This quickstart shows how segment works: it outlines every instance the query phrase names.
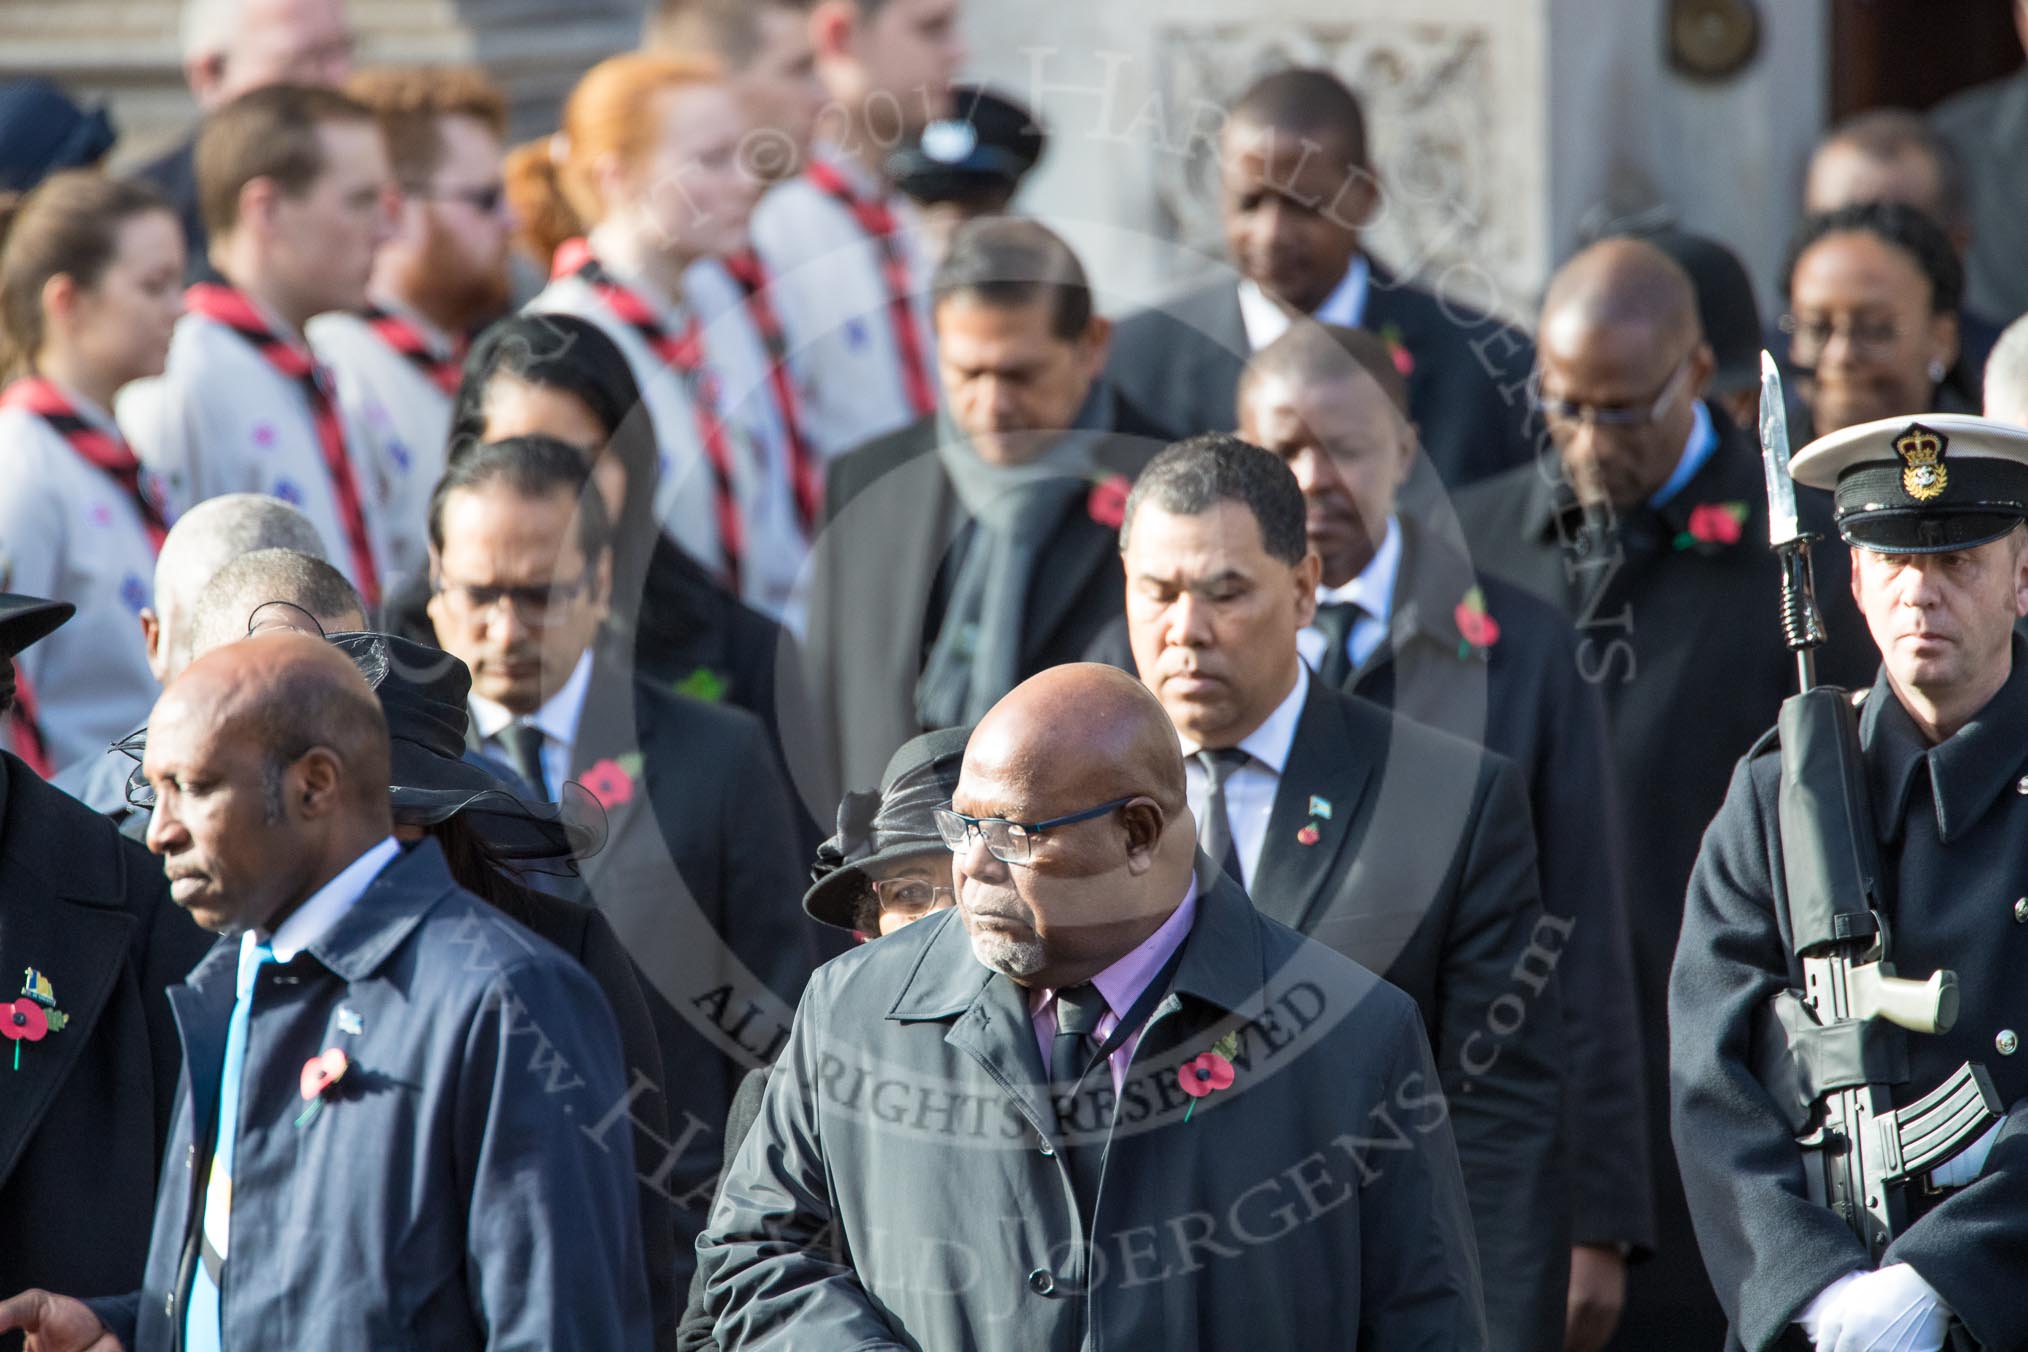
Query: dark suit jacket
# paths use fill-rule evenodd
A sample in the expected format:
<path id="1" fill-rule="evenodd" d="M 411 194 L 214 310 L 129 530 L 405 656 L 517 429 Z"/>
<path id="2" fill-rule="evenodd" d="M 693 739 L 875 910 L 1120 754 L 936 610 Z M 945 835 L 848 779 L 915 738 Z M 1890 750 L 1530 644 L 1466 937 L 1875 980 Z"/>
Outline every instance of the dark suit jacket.
<path id="1" fill-rule="evenodd" d="M 1440 1348 L 1468 1352 L 1486 1345 L 1470 1216 L 1430 1053 L 1413 1002 L 1365 970 L 1258 913 L 1236 886 L 1221 878 L 1204 889 L 1170 989 L 1144 1027 L 1110 1126 L 1097 1134 L 1114 1094 L 1102 1070 L 1076 1098 L 1080 1148 L 1106 1152 L 1086 1234 L 1023 988 L 974 959 L 960 916 L 939 913 L 828 964 L 815 977 L 700 1249 L 707 1301 L 726 1347 L 1072 1352 L 1082 1347 L 1190 1352 Z M 1189 1106 L 1180 1069 L 1229 1032 L 1234 1084 Z M 832 1258 L 826 1234 L 842 1237 L 850 1267 Z"/>
<path id="2" fill-rule="evenodd" d="M 1580 554 L 1580 534 L 1555 455 L 1460 493 L 1456 506 L 1478 568 L 1531 591 L 1561 609 L 1577 631 L 1577 671 L 1604 696 L 1620 793 L 1618 803 L 1630 867 L 1627 891 L 1644 1050 L 1657 1239 L 1655 1260 L 1634 1268 L 1619 1347 L 1717 1345 L 1724 1337 L 1724 1321 L 1691 1240 L 1688 1214 L 1668 1135 L 1666 983 L 1682 920 L 1684 894 L 1702 835 L 1723 800 L 1733 765 L 1775 719 L 1781 700 L 1794 691 L 1794 663 L 1779 637 L 1779 564 L 1767 547 L 1765 480 L 1755 442 L 1713 408 L 1721 442 L 1710 460 L 1662 509 L 1643 508 L 1622 520 L 1602 545 Z M 1872 647 L 1848 592 L 1849 553 L 1833 536 L 1825 494 L 1799 489 L 1804 525 L 1827 536 L 1817 550 L 1817 589 L 1832 642 L 1819 655 L 1819 678 L 1834 685 L 1866 681 L 1873 670 Z M 1688 531 L 1696 507 L 1736 503 L 1745 514 L 1735 544 L 1698 542 Z M 1583 589 L 1603 576 L 1603 590 L 1589 601 Z"/>
<path id="3" fill-rule="evenodd" d="M 1560 1350 L 1567 1284 L 1570 1210 L 1562 1127 L 1564 1071 L 1568 1060 L 1556 966 L 1562 935 L 1544 928 L 1526 796 L 1518 769 L 1506 759 L 1312 681 L 1279 782 L 1260 859 L 1248 887 L 1261 911 L 1375 970 L 1417 1001 L 1446 1093 L 1478 1242 L 1491 1348 Z"/>
<path id="4" fill-rule="evenodd" d="M 260 973 L 248 1038 L 234 1170 L 232 1269 L 225 1286 L 224 1343 L 238 1347 L 342 1348 L 649 1347 L 650 1340 L 630 1135 L 616 1125 L 627 1087 L 616 1029 L 604 999 L 579 965 L 452 882 L 439 847 L 426 840 L 389 864 L 329 932 L 292 963 Z M 238 943 L 221 940 L 170 997 L 185 1058 L 140 1292 L 92 1304 L 130 1352 L 162 1352 L 179 1345 L 212 1137 L 237 970 Z M 300 1069 L 328 1047 L 343 1048 L 352 1064 L 316 1117 L 301 1127 Z M 357 1017 L 357 1034 L 341 1027 L 341 1007 Z"/>
<path id="5" fill-rule="evenodd" d="M 202 958 L 212 939 L 171 902 L 161 867 L 143 848 L 121 839 L 110 822 L 45 783 L 13 755 L 0 754 L 0 983 L 0 1008 L 20 998 L 25 967 L 46 975 L 67 1025 L 35 1042 L 0 1044 L 0 1284 L 11 1293 L 34 1285 L 82 1297 L 128 1291 L 138 1285 L 146 1254 L 154 1191 L 181 1058 L 164 992 Z M 0 1335 L 0 1347 L 19 1348 L 19 1335 Z"/>
<path id="6" fill-rule="evenodd" d="M 1453 489 L 1528 461 L 1535 454 L 1525 385 L 1535 356 L 1528 338 L 1500 321 L 1438 298 L 1370 260 L 1371 283 L 1361 327 L 1395 341 L 1405 352 L 1410 410 L 1424 448 L 1444 483 Z M 1235 391 L 1250 350 L 1239 306 L 1235 277 L 1231 273 L 1121 322 L 1115 333 L 1107 375 L 1122 392 L 1156 414 L 1171 439 L 1237 427 Z"/>
<path id="7" fill-rule="evenodd" d="M 772 1066 L 764 1064 L 753 1068 L 742 1078 L 733 1099 L 725 1125 L 722 1174 L 729 1173 L 745 1140 L 758 1118 Z M 677 1352 L 716 1352 L 714 1321 L 706 1304 L 703 1274 L 700 1268 L 693 1275 L 677 1335 Z"/>
<path id="8" fill-rule="evenodd" d="M 797 782 L 827 784 L 834 803 L 842 790 L 872 787 L 895 748 L 924 730 L 916 715 L 916 687 L 943 619 L 946 557 L 968 516 L 937 449 L 938 421 L 933 415 L 838 458 L 829 469 L 826 527 L 813 549 L 806 681 L 818 722 L 807 737 L 787 739 Z M 1093 518 L 1082 496 L 1060 519 L 1031 588 L 1020 676 L 1081 657 L 1096 634 L 1123 614 L 1124 585 L 1115 526 Z M 1121 476 L 1130 481 L 1167 440 L 1144 413 L 1127 401 L 1115 399 L 1114 434 L 1093 446 L 1091 477 Z"/>
<path id="9" fill-rule="evenodd" d="M 604 850 L 581 865 L 581 893 L 601 909 L 640 970 L 662 1060 L 657 1085 L 636 1084 L 636 1101 L 652 1092 L 666 1096 L 671 1133 L 661 1157 L 643 1162 L 676 1210 L 678 1291 L 694 1264 L 691 1245 L 706 1216 L 720 1156 L 719 1134 L 736 1080 L 746 1067 L 773 1058 L 786 1038 L 795 1000 L 817 959 L 813 929 L 800 907 L 808 849 L 802 846 L 763 726 L 748 713 L 667 693 L 643 681 L 626 681 L 596 664 L 573 749 L 572 775 L 605 798 L 610 838 Z"/>
<path id="10" fill-rule="evenodd" d="M 652 1016 L 639 973 L 603 913 L 595 907 L 525 887 L 501 910 L 577 961 L 598 986 L 614 1016 L 629 1081 L 660 1080 L 664 1070 Z M 673 1345 L 680 1290 L 675 1215 L 665 1195 L 644 1176 L 636 1194 L 656 1348 Z M 629 1108 L 635 1123 L 635 1159 L 639 1161 L 654 1154 L 657 1141 L 669 1140 L 669 1115 L 664 1097 L 643 1094 Z"/>
<path id="11" fill-rule="evenodd" d="M 1600 820 L 1619 801 L 1599 696 L 1578 674 L 1574 633 L 1558 609 L 1508 583 L 1475 573 L 1452 537 L 1404 512 L 1398 519 L 1404 542 L 1389 635 L 1348 678 L 1346 690 L 1498 753 L 1516 764 L 1527 787 L 1545 910 L 1568 924 L 1559 943 L 1569 1075 L 1566 1102 L 1575 1242 L 1648 1249 L 1654 1238 L 1642 1066 L 1620 840 Z M 1455 611 L 1474 585 L 1499 633 L 1485 649 L 1464 642 Z"/>
<path id="12" fill-rule="evenodd" d="M 2028 1027 L 2028 929 L 2015 909 L 2028 869 L 2022 778 L 2028 771 L 2028 643 L 2016 635 L 2007 683 L 1960 732 L 1933 747 L 1880 674 L 1858 714 L 1858 734 L 1884 884 L 1879 893 L 1898 972 L 1921 979 L 1940 969 L 1954 970 L 1963 1001 L 1948 1033 L 1917 1036 L 1882 1027 L 1906 1058 L 1906 1080 L 1891 1090 L 1897 1107 L 1933 1090 L 1968 1061 L 1984 1066 L 2008 1118 L 1971 1185 L 1929 1197 L 1915 1181 L 1905 1189 L 1909 1218 L 1879 1261 L 1910 1264 L 1962 1323 L 1949 1346 L 1993 1351 L 2028 1347 L 2028 1303 L 2021 1298 L 2020 1275 L 2028 1265 L 2028 1057 L 1999 1050 L 1995 1040 Z M 1785 1100 L 1755 1078 L 1767 1001 L 1779 990 L 1805 988 L 1793 947 L 1778 812 L 1782 759 L 1772 741 L 1740 764 L 1696 864 L 1670 994 L 1674 1128 L 1698 1237 L 1733 1325 L 1728 1348 L 1804 1347 L 1793 1317 L 1832 1280 L 1876 1265 L 1843 1219 L 1808 1198 Z"/>

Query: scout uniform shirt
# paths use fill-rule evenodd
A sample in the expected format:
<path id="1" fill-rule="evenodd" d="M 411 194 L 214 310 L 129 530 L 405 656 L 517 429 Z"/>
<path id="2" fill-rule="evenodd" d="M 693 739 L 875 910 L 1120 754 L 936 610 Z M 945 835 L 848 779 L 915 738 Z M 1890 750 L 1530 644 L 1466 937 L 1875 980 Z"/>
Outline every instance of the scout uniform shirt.
<path id="1" fill-rule="evenodd" d="M 936 375 L 929 298 L 929 268 L 914 207 L 836 147 L 819 144 L 805 173 L 770 190 L 757 206 L 751 228 L 754 249 L 765 266 L 803 399 L 811 442 L 831 457 L 925 417 L 936 405 Z"/>
<path id="2" fill-rule="evenodd" d="M 639 280 L 611 270 L 598 260 L 595 236 L 591 244 L 559 249 L 556 277 L 528 306 L 529 313 L 571 314 L 597 324 L 625 354 L 652 422 L 660 455 L 655 510 L 666 533 L 744 601 L 778 618 L 788 607 L 806 550 L 780 431 L 766 382 L 767 358 L 739 306 L 725 297 L 729 287 L 712 288 L 715 313 L 705 314 L 703 306 L 673 303 Z"/>
<path id="3" fill-rule="evenodd" d="M 349 426 L 364 428 L 391 483 L 393 505 L 381 529 L 393 575 L 419 575 L 427 565 L 427 512 L 430 495 L 446 466 L 453 400 L 459 384 L 467 342 L 445 333 L 413 311 L 383 298 L 362 315 L 337 311 L 316 317 L 305 328 L 312 349 L 332 375 L 340 408 Z"/>
<path id="4" fill-rule="evenodd" d="M 242 322 L 236 326 L 196 310 L 200 287 L 192 289 L 192 309 L 178 321 L 164 376 L 128 386 L 115 410 L 144 465 L 159 477 L 173 513 L 224 493 L 249 492 L 271 495 L 295 506 L 314 524 L 325 544 L 328 561 L 348 577 L 372 606 L 392 562 L 380 533 L 395 505 L 394 484 L 364 428 L 350 422 L 331 397 L 328 377 L 317 372 L 307 346 L 259 302 L 227 288 L 215 288 Z M 331 447 L 320 431 L 320 401 L 333 411 L 340 447 Z M 260 346 L 246 335 L 259 328 L 275 338 Z M 320 398 L 309 395 L 308 380 L 319 381 Z"/>
<path id="5" fill-rule="evenodd" d="M 159 690 L 148 666 L 138 613 L 152 602 L 156 549 L 165 524 L 157 502 L 108 412 L 51 382 L 29 378 L 0 391 L 0 589 L 72 602 L 78 609 L 71 621 L 21 654 L 17 661 L 36 708 L 36 722 L 49 765 L 56 770 L 99 753 L 144 722 Z M 136 476 L 122 483 L 122 465 Z"/>

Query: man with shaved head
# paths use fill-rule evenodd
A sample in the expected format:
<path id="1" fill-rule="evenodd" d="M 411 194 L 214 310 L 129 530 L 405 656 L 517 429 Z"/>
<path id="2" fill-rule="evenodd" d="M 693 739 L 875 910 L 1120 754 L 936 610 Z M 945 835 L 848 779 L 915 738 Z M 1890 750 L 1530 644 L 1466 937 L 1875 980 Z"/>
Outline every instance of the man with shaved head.
<path id="1" fill-rule="evenodd" d="M 1703 830 L 1722 801 L 1733 765 L 1759 738 L 1794 685 L 1793 663 L 1778 639 L 1779 566 L 1769 550 L 1763 470 L 1756 440 L 1703 398 L 1712 367 L 1689 278 L 1668 255 L 1645 241 L 1611 238 L 1580 252 L 1552 278 L 1538 327 L 1539 408 L 1552 445 L 1539 461 L 1462 492 L 1455 502 L 1476 566 L 1560 606 L 1576 631 L 1575 670 L 1604 697 L 1618 781 L 1632 791 L 1600 810 L 1598 829 L 1612 831 L 1614 808 L 1630 862 L 1627 893 L 1644 1061 L 1657 1246 L 1653 1260 L 1632 1266 L 1619 1347 L 1720 1347 L 1725 1323 L 1695 1252 L 1668 1128 L 1666 989 L 1686 888 Z M 1848 686 L 1870 672 L 1864 630 L 1845 598 L 1846 551 L 1824 547 L 1817 556 L 1829 645 L 1819 652 L 1821 679 Z M 1821 494 L 1800 490 L 1805 529 L 1826 530 L 1830 507 Z"/>
<path id="2" fill-rule="evenodd" d="M 1360 98 L 1327 69 L 1291 68 L 1270 73 L 1253 84 L 1230 108 L 1217 147 L 1223 234 L 1233 270 L 1121 322 L 1108 373 L 1123 392 L 1159 417 L 1171 439 L 1235 427 L 1233 387 L 1248 356 L 1305 320 L 1365 329 L 1385 339 L 1408 382 L 1411 407 L 1432 464 L 1452 489 L 1530 459 L 1525 390 L 1530 355 L 1526 338 L 1499 321 L 1393 273 L 1364 250 L 1363 235 L 1368 222 L 1386 210 L 1386 185 L 1375 172 Z"/>
<path id="3" fill-rule="evenodd" d="M 623 1133 L 597 1140 L 581 1130 L 626 1100 L 618 1036 L 603 998 L 579 966 L 455 884 L 435 842 L 402 847 L 391 834 L 388 731 L 377 699 L 345 654 L 311 635 L 281 631 L 227 644 L 194 661 L 156 703 L 143 769 L 156 799 L 147 845 L 166 860 L 173 900 L 222 940 L 170 995 L 185 1058 L 141 1290 L 88 1303 L 38 1290 L 0 1302 L 0 1331 L 23 1330 L 44 1351 L 248 1347 L 348 1350 L 403 1340 L 439 1349 L 515 1346 L 647 1348 L 650 1336 L 629 1142 Z"/>
<path id="4" fill-rule="evenodd" d="M 366 629 L 367 621 L 363 601 L 345 576 L 321 558 L 287 549 L 266 549 L 244 555 L 221 568 L 199 595 L 192 609 L 190 634 L 192 655 L 201 655 L 225 643 L 247 637 L 264 606 L 288 611 L 288 615 L 275 617 L 277 622 L 320 636 Z"/>
<path id="5" fill-rule="evenodd" d="M 1314 617 L 1296 638 L 1319 683 L 1378 703 L 1510 758 L 1522 772 L 1537 849 L 1547 933 L 1558 936 L 1569 1078 L 1565 1102 L 1573 1243 L 1567 1317 L 1570 1352 L 1594 1352 L 1610 1334 L 1623 1298 L 1625 1253 L 1646 1250 L 1653 1242 L 1640 1059 L 1619 841 L 1596 821 L 1601 804 L 1616 802 L 1600 697 L 1575 669 L 1573 631 L 1558 608 L 1499 579 L 1480 576 L 1436 510 L 1403 501 L 1403 482 L 1429 471 L 1406 413 L 1404 385 L 1381 340 L 1363 331 L 1300 325 L 1255 356 L 1239 386 L 1241 436 L 1277 455 L 1295 475 L 1307 513 L 1307 538 L 1321 565 Z"/>
<path id="6" fill-rule="evenodd" d="M 1157 699 L 1113 667 L 1069 663 L 1032 676 L 994 706 L 971 734 L 953 800 L 937 822 L 953 852 L 957 906 L 826 965 L 812 980 L 752 1131 L 727 1175 L 699 1254 L 721 1345 L 745 1347 L 961 1347 L 993 1352 L 1173 1346 L 1181 1329 L 1206 1349 L 1486 1347 L 1474 1237 L 1441 1090 L 1413 1002 L 1360 967 L 1268 918 L 1198 854 L 1177 738 Z M 849 1268 L 825 1243 L 842 1235 Z"/>

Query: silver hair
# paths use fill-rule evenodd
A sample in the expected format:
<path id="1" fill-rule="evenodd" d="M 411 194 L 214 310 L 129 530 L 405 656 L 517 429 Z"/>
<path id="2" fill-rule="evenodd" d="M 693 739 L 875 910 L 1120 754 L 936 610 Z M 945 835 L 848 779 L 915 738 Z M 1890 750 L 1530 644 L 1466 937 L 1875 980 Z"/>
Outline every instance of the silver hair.
<path id="1" fill-rule="evenodd" d="M 169 532 L 158 557 L 154 580 L 154 607 L 162 631 L 161 644 L 176 670 L 189 660 L 189 618 L 196 599 L 217 572 L 231 560 L 259 550 L 281 548 L 327 560 L 326 548 L 314 525 L 303 514 L 281 500 L 261 494 L 240 493 L 211 498 L 184 513 Z"/>

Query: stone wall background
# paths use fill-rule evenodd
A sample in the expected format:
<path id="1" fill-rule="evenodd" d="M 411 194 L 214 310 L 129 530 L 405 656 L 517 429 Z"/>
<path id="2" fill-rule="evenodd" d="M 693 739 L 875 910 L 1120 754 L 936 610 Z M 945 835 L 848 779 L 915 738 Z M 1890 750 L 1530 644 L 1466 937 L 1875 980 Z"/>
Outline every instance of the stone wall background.
<path id="1" fill-rule="evenodd" d="M 1060 225 L 1084 254 L 1110 309 L 1149 300 L 1219 263 L 1211 147 L 1223 102 L 1260 72 L 1286 61 L 1327 63 L 1364 95 L 1386 204 L 1370 233 L 1375 254 L 1451 294 L 1526 321 L 1549 271 L 1598 220 L 1656 206 L 1735 245 L 1770 299 L 1807 149 L 1824 122 L 1828 40 L 1826 7 L 1797 0 L 1763 3 L 1761 52 L 1743 73 L 1719 85 L 1698 84 L 1670 70 L 1665 58 L 1661 0 L 1254 0 L 1243 8 L 1224 0 L 972 0 L 966 16 L 975 74 L 1031 102 L 1051 125 L 1054 145 L 1021 204 Z M 635 40 L 641 0 L 351 0 L 363 63 L 479 60 L 512 95 L 516 135 L 537 135 L 551 126 L 560 97 L 584 68 Z M 124 135 L 116 163 L 144 159 L 183 135 L 192 112 L 178 69 L 178 0 L 0 0 L 0 69 L 46 73 L 93 98 L 109 98 Z"/>

